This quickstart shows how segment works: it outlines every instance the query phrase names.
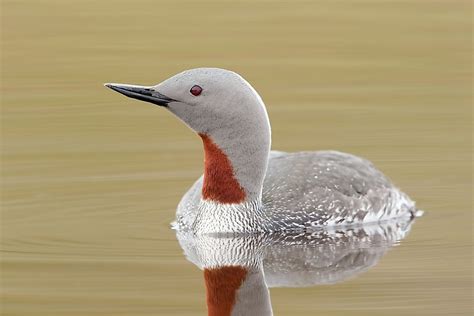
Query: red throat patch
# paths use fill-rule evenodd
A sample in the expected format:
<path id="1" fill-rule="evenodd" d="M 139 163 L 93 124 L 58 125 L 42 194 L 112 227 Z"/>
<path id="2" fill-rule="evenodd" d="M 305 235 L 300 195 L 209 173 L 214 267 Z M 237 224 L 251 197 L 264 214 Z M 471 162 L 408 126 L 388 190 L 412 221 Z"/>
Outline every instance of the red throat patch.
<path id="1" fill-rule="evenodd" d="M 227 204 L 240 203 L 244 201 L 246 196 L 245 192 L 235 177 L 231 163 L 229 159 L 223 151 L 214 143 L 210 137 L 204 134 L 199 134 L 203 141 L 205 156 L 205 163 L 204 180 L 202 190 L 202 195 L 203 199 Z"/>
<path id="2" fill-rule="evenodd" d="M 236 301 L 236 293 L 242 284 L 246 277 L 248 271 L 244 268 L 239 266 L 229 266 L 212 269 L 204 269 L 204 275 L 206 287 L 206 291 L 208 311 L 208 316 L 230 316 Z"/>

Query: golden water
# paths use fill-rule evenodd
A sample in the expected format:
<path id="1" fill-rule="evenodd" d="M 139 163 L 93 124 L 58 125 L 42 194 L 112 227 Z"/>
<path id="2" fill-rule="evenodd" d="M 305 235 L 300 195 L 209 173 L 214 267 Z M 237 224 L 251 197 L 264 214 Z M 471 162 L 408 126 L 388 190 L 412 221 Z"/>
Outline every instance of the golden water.
<path id="1" fill-rule="evenodd" d="M 115 94 L 102 86 L 103 82 L 154 84 L 188 67 L 211 66 L 230 68 L 240 73 L 252 83 L 266 101 L 273 129 L 273 148 L 286 151 L 336 149 L 369 158 L 426 211 L 400 246 L 391 250 L 374 269 L 343 284 L 300 289 L 271 289 L 275 315 L 469 315 L 472 307 L 471 110 L 471 9 L 469 1 L 241 1 L 59 1 L 3 0 L 2 5 L 2 264 L 1 276 L 2 306 L 3 315 L 201 315 L 206 313 L 202 272 L 186 261 L 169 225 L 180 197 L 202 171 L 202 151 L 199 139 L 165 110 Z"/>

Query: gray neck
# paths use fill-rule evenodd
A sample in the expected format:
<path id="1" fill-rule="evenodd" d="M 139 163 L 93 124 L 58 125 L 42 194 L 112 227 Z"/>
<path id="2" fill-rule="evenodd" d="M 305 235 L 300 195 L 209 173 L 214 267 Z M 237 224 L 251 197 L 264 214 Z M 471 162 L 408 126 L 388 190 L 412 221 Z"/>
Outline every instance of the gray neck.
<path id="1" fill-rule="evenodd" d="M 267 170 L 268 160 L 271 144 L 271 130 L 267 114 L 263 103 L 259 106 L 252 106 L 254 114 L 244 120 L 238 119 L 229 119 L 227 123 L 230 125 L 216 130 L 211 133 L 211 137 L 214 142 L 227 156 L 231 162 L 235 177 L 246 194 L 246 202 L 261 200 L 263 181 Z"/>

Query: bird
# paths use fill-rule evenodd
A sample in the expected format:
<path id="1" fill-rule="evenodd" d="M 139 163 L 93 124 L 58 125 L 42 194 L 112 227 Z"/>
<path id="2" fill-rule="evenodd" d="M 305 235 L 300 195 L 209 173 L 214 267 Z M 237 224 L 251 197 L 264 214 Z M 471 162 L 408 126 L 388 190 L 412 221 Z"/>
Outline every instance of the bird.
<path id="1" fill-rule="evenodd" d="M 191 231 L 196 234 L 249 234 L 261 232 L 305 232 L 327 227 L 344 227 L 405 217 L 413 217 L 419 215 L 414 202 L 369 161 L 351 154 L 330 150 L 287 152 L 271 150 L 271 127 L 265 104 L 251 84 L 236 72 L 219 68 L 194 68 L 179 73 L 154 86 L 108 83 L 103 85 L 121 94 L 165 108 L 192 129 L 202 140 L 204 151 L 204 172 L 183 196 L 177 207 L 174 228 Z"/>

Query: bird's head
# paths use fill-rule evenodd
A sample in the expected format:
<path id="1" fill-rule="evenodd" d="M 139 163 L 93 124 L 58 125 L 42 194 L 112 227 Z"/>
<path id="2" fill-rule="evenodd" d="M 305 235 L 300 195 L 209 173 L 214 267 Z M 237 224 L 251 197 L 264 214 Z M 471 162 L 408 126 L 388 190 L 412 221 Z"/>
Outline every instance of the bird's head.
<path id="1" fill-rule="evenodd" d="M 129 97 L 155 104 L 166 108 L 175 115 L 193 130 L 200 135 L 204 143 L 206 158 L 206 164 L 203 191 L 203 198 L 224 203 L 237 203 L 242 201 L 259 199 L 261 195 L 262 185 L 267 166 L 271 140 L 270 124 L 264 104 L 258 94 L 248 82 L 235 72 L 216 68 L 198 68 L 182 72 L 154 86 L 143 86 L 108 83 L 107 87 Z"/>
<path id="2" fill-rule="evenodd" d="M 267 114 L 261 98 L 248 82 L 235 72 L 217 68 L 198 68 L 185 71 L 173 76 L 154 86 L 144 86 L 109 83 L 104 85 L 111 89 L 130 97 L 165 107 L 174 114 L 196 132 L 212 136 L 226 129 L 229 134 L 241 129 L 236 126 L 244 126 L 252 130 L 265 128 L 264 124 L 268 124 Z"/>

